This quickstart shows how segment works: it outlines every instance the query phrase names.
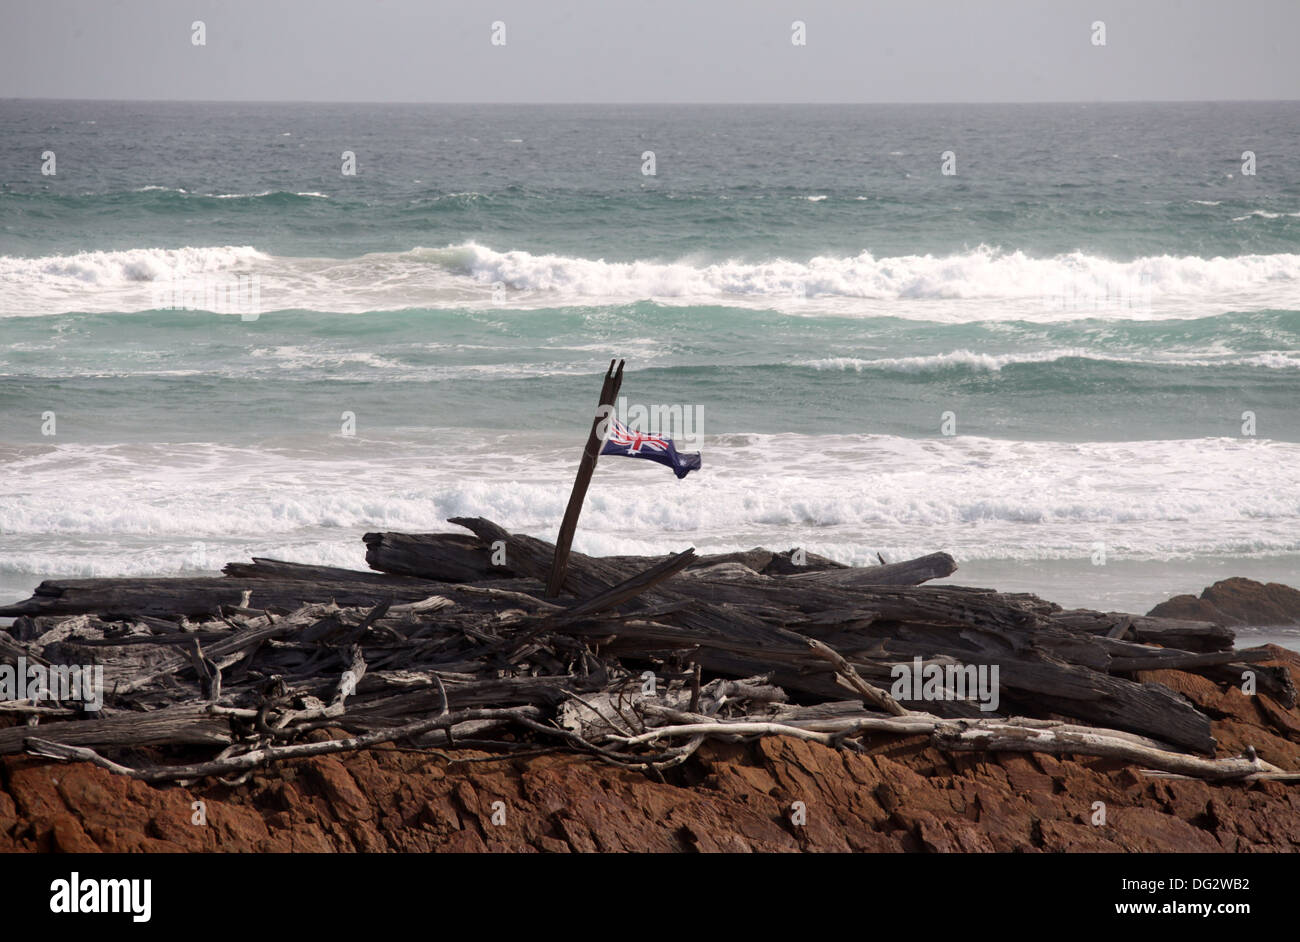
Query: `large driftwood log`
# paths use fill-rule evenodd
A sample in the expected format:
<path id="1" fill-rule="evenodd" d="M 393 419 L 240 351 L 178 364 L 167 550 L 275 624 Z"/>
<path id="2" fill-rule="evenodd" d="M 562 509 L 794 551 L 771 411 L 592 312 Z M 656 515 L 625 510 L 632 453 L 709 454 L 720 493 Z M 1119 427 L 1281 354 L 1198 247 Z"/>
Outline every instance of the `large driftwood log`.
<path id="1" fill-rule="evenodd" d="M 367 564 L 377 571 L 449 582 L 471 582 L 515 575 L 507 551 L 505 563 L 494 566 L 491 546 L 462 534 L 409 534 L 382 532 L 365 534 Z M 957 564 L 948 553 L 937 553 L 898 563 L 867 567 L 847 567 L 820 556 L 804 553 L 802 564 L 793 562 L 794 552 L 780 554 L 760 549 L 736 553 L 702 555 L 693 560 L 689 569 L 698 570 L 734 563 L 766 575 L 787 575 L 799 579 L 823 579 L 827 585 L 914 585 L 953 574 Z M 624 577 L 657 564 L 662 557 L 614 556 L 599 560 L 609 574 L 620 571 Z M 589 563 L 593 557 L 571 554 Z"/>
<path id="2" fill-rule="evenodd" d="M 95 720 L 43 723 L 36 728 L 21 726 L 0 729 L 0 754 L 23 752 L 25 740 L 31 735 L 43 735 L 69 745 L 102 748 L 118 748 L 184 744 L 207 745 L 228 745 L 232 740 L 229 717 L 211 711 L 207 704 L 191 703 L 143 713 L 126 713 Z"/>
<path id="3" fill-rule="evenodd" d="M 1116 636 L 1140 642 L 1197 652 L 1210 652 L 1231 650 L 1235 639 L 1235 631 L 1214 623 L 1113 612 L 1100 612 L 1085 610 L 1060 611 L 1051 616 L 1053 621 L 1063 626 L 1082 632 L 1105 635 L 1115 632 Z"/>
<path id="4" fill-rule="evenodd" d="M 462 533 L 410 534 L 391 532 L 370 532 L 362 536 L 366 546 L 366 562 L 373 570 L 446 582 L 473 582 L 498 577 L 509 577 L 515 575 L 508 565 L 493 566 L 491 548 L 483 546 L 477 538 Z"/>
<path id="5" fill-rule="evenodd" d="M 48 580 L 40 584 L 30 599 L 0 608 L 0 616 L 94 613 L 105 616 L 128 618 L 143 615 L 163 618 L 212 616 L 226 606 L 288 611 L 307 603 L 336 601 L 340 606 L 372 606 L 383 600 L 413 602 L 441 593 L 445 585 L 414 580 L 400 581 L 393 577 L 368 583 L 353 579 L 342 581 L 260 578 L 189 578 Z"/>
<path id="6" fill-rule="evenodd" d="M 787 577 L 792 581 L 807 581 L 843 587 L 892 586 L 914 586 L 935 579 L 946 578 L 958 569 L 952 555 L 941 552 L 902 562 L 869 567 L 858 567 L 793 574 Z"/>

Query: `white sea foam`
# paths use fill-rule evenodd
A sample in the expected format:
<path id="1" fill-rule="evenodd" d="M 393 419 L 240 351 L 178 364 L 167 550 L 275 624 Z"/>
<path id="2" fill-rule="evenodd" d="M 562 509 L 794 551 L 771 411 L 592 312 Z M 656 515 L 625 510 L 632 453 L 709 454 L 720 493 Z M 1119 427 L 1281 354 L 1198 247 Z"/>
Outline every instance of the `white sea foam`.
<path id="1" fill-rule="evenodd" d="M 1046 259 L 982 248 L 955 256 L 906 256 L 877 258 L 866 252 L 854 257 L 817 257 L 805 262 L 774 260 L 760 263 L 724 262 L 705 265 L 649 262 L 622 263 L 519 252 L 499 252 L 473 245 L 460 247 L 468 273 L 483 283 L 501 282 L 511 289 L 581 297 L 640 297 L 701 300 L 732 297 L 771 300 L 839 298 L 897 302 L 911 300 L 1036 300 L 1050 304 L 1076 295 L 1116 293 L 1117 289 L 1146 287 L 1153 296 L 1174 295 L 1193 298 L 1270 288 L 1289 291 L 1293 300 L 1300 301 L 1300 255 L 1288 254 L 1212 258 L 1156 256 L 1121 263 L 1077 252 Z"/>
<path id="2" fill-rule="evenodd" d="M 905 357 L 868 359 L 853 357 L 835 357 L 799 361 L 796 365 L 821 370 L 851 370 L 859 372 L 876 370 L 898 372 L 928 372 L 953 368 L 997 372 L 1007 365 L 1023 363 L 1053 362 L 1068 357 L 1088 357 L 1087 352 L 1077 349 L 1044 351 L 1032 353 L 983 354 L 961 349 L 946 353 Z"/>
<path id="3" fill-rule="evenodd" d="M 0 257 L 0 313 L 21 314 L 150 309 L 155 300 L 150 282 L 226 274 L 257 274 L 263 310 L 299 308 L 345 312 L 422 307 L 534 308 L 653 300 L 668 304 L 714 304 L 808 312 L 916 317 L 950 322 L 1025 319 L 1047 322 L 1092 317 L 1119 319 L 1183 317 L 1263 306 L 1300 309 L 1300 254 L 1279 254 L 1213 258 L 1154 256 L 1123 262 L 1077 253 L 1040 258 L 983 247 L 957 255 L 816 257 L 806 261 L 775 259 L 763 262 L 638 261 L 620 262 L 518 251 L 503 252 L 472 243 L 340 259 L 272 257 L 249 246 L 130 250 L 35 258 Z"/>
<path id="4" fill-rule="evenodd" d="M 1266 351 L 1246 356 L 1224 356 L 1208 351 L 1198 356 L 1166 356 L 1122 357 L 1075 348 L 1020 353 L 986 354 L 963 349 L 939 354 L 891 358 L 832 357 L 799 361 L 795 365 L 819 370 L 908 372 L 918 373 L 957 369 L 988 372 L 998 372 L 1008 365 L 1055 362 L 1076 358 L 1104 362 L 1158 366 L 1201 367 L 1244 366 L 1277 369 L 1300 369 L 1300 351 Z"/>
<path id="5" fill-rule="evenodd" d="M 1244 215 L 1232 218 L 1234 222 L 1239 222 L 1248 220 L 1252 218 L 1276 219 L 1281 218 L 1300 218 L 1300 212 L 1286 213 L 1255 209 Z"/>
<path id="6" fill-rule="evenodd" d="M 961 436 L 920 440 L 881 435 L 832 436 L 731 434 L 704 439 L 705 471 L 679 482 L 657 465 L 607 459 L 589 496 L 575 547 L 590 553 L 651 553 L 693 545 L 703 550 L 802 545 L 846 562 L 868 563 L 878 550 L 891 558 L 945 549 L 961 559 L 1083 559 L 1103 542 L 1112 561 L 1232 554 L 1282 555 L 1300 552 L 1300 444 L 1238 439 L 1082 443 L 1005 441 Z M 452 515 L 484 515 L 516 530 L 550 538 L 559 522 L 572 474 L 572 449 L 514 434 L 442 431 L 435 446 L 339 438 L 305 448 L 258 449 L 206 444 L 92 446 L 64 444 L 0 454 L 8 486 L 0 497 L 0 573 L 84 572 L 92 566 L 102 575 L 183 570 L 256 554 L 362 567 L 359 534 L 371 529 L 436 530 Z"/>
<path id="7" fill-rule="evenodd" d="M 256 265 L 271 263 L 271 257 L 247 245 L 169 249 L 158 248 L 92 252 L 31 258 L 0 256 L 0 314 L 25 315 L 68 312 L 139 311 L 155 307 L 157 285 L 247 273 Z"/>

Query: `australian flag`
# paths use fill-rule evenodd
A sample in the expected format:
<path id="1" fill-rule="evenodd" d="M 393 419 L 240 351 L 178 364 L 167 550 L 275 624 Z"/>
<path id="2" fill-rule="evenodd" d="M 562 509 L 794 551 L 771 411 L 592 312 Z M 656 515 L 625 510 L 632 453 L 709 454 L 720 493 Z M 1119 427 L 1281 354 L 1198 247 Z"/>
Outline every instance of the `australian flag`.
<path id="1" fill-rule="evenodd" d="M 692 470 L 700 470 L 702 462 L 700 453 L 678 453 L 673 440 L 629 429 L 611 415 L 608 436 L 600 455 L 618 455 L 650 459 L 672 468 L 678 479 L 683 478 Z"/>

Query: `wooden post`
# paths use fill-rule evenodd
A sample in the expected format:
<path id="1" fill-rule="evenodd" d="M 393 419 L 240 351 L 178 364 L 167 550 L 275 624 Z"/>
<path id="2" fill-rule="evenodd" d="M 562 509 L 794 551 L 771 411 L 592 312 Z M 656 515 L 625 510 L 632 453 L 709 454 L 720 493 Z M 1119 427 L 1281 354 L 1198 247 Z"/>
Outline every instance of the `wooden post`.
<path id="1" fill-rule="evenodd" d="M 603 442 L 599 432 L 599 425 L 603 417 L 612 414 L 614 403 L 620 390 L 625 361 L 619 360 L 615 370 L 615 361 L 611 360 L 610 366 L 605 376 L 598 407 L 557 538 L 553 565 L 546 587 L 546 595 L 553 598 L 559 595 L 565 578 L 571 545 L 585 497 Z M 610 411 L 606 412 L 602 409 L 607 405 Z"/>

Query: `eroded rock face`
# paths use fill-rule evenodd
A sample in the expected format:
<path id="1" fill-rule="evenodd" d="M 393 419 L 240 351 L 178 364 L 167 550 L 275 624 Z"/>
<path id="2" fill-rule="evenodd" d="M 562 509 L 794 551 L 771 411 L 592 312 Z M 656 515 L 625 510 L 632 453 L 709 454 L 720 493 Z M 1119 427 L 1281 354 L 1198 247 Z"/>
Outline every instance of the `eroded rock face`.
<path id="1" fill-rule="evenodd" d="M 1288 785 L 1212 786 L 1200 782 L 1147 779 L 1099 760 L 1062 761 L 1046 756 L 1002 755 L 990 760 L 945 757 L 917 743 L 910 754 L 855 755 L 783 737 L 748 746 L 714 745 L 703 748 L 690 785 L 665 784 L 577 756 L 553 755 L 500 763 L 461 764 L 449 770 L 443 762 L 391 749 L 304 761 L 255 778 L 242 787 L 154 788 L 84 764 L 59 766 L 23 759 L 6 761 L 0 803 L 0 851 L 557 851 L 932 851 L 1145 851 L 1300 850 L 1300 790 Z M 204 800 L 207 824 L 195 824 L 193 801 Z M 796 802 L 803 802 L 805 824 L 791 823 Z M 1094 824 L 1100 801 L 1105 805 L 1105 824 Z"/>
<path id="2" fill-rule="evenodd" d="M 1176 596 L 1154 607 L 1147 615 L 1153 616 L 1208 621 L 1227 626 L 1249 625 L 1256 626 L 1300 625 L 1300 591 L 1279 583 L 1261 583 L 1245 578 L 1235 577 L 1217 582 L 1204 590 L 1199 598 L 1189 594 Z"/>
<path id="3" fill-rule="evenodd" d="M 707 743 L 671 784 L 568 753 L 450 764 L 443 757 L 388 747 L 291 763 L 259 772 L 235 788 L 209 780 L 187 788 L 150 786 L 83 763 L 59 764 L 17 756 L 0 760 L 0 851 L 503 851 L 507 852 L 638 851 L 924 851 L 1300 851 L 1300 786 L 1275 782 L 1228 785 L 1147 777 L 1109 760 L 1014 754 L 988 756 L 940 753 L 923 737 L 874 736 L 864 739 L 865 755 L 786 738 L 767 738 L 752 744 Z M 1300 770 L 1300 712 L 1186 672 L 1162 671 L 1139 676 L 1169 685 L 1211 716 L 1220 756 L 1240 755 L 1248 747 L 1282 769 Z M 1300 679 L 1300 655 L 1276 647 L 1274 661 Z M 207 823 L 195 823 L 199 800 Z M 458 758 L 484 758 L 484 754 L 456 752 Z M 802 803 L 803 823 L 795 823 L 797 802 Z"/>

